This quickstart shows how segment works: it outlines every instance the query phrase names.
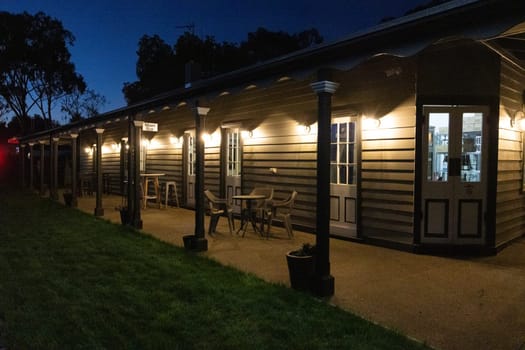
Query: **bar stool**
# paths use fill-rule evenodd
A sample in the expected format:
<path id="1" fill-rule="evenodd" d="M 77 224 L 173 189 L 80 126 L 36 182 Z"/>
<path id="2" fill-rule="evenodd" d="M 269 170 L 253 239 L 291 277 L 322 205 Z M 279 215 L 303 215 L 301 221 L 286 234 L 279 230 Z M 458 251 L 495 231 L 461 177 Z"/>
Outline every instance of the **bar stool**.
<path id="1" fill-rule="evenodd" d="M 176 181 L 168 181 L 164 183 L 165 193 L 165 208 L 167 208 L 170 187 L 172 187 L 173 192 L 175 196 L 175 199 L 177 207 L 181 207 L 179 205 L 179 201 L 177 191 Z"/>

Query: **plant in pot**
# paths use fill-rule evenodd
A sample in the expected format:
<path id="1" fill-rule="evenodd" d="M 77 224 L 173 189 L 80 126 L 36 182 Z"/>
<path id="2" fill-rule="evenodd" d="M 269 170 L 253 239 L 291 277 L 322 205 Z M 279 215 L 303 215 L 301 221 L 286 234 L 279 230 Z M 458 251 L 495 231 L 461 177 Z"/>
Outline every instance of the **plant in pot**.
<path id="1" fill-rule="evenodd" d="M 305 291 L 310 291 L 311 289 L 315 266 L 316 246 L 309 243 L 304 243 L 300 249 L 288 252 L 286 255 L 291 285 L 293 289 Z"/>
<path id="2" fill-rule="evenodd" d="M 129 224 L 130 222 L 128 207 L 126 206 L 119 206 L 116 208 L 120 213 L 121 223 L 124 225 Z"/>
<path id="3" fill-rule="evenodd" d="M 67 207 L 72 207 L 72 203 L 73 199 L 72 193 L 68 191 L 67 191 L 63 193 L 64 202 Z"/>

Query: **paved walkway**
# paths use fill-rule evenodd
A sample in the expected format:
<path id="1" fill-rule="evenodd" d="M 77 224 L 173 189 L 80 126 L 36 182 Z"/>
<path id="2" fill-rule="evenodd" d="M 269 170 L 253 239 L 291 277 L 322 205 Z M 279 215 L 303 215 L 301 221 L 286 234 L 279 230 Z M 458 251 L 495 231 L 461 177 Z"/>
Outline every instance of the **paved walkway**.
<path id="1" fill-rule="evenodd" d="M 355 243 L 331 239 L 331 270 L 335 280 L 335 295 L 328 301 L 374 322 L 395 330 L 440 349 L 525 349 L 525 240 L 516 243 L 493 257 L 457 259 L 415 254 Z M 229 234 L 226 218 L 220 218 L 217 235 L 208 238 L 209 250 L 203 254 L 224 264 L 255 274 L 268 281 L 289 285 L 285 253 L 300 246 L 304 242 L 314 242 L 315 236 L 297 231 L 293 240 L 289 240 L 283 228 L 272 229 L 274 235 L 268 240 L 260 237 L 249 228 L 244 238 Z M 149 208 L 143 212 L 144 231 L 164 241 L 182 246 L 182 235 L 194 233 L 194 211 L 173 208 L 165 209 Z M 115 197 L 104 198 L 105 218 L 120 223 L 119 213 L 114 208 L 120 201 Z M 79 208 L 93 214 L 95 201 L 93 197 L 79 199 Z"/>

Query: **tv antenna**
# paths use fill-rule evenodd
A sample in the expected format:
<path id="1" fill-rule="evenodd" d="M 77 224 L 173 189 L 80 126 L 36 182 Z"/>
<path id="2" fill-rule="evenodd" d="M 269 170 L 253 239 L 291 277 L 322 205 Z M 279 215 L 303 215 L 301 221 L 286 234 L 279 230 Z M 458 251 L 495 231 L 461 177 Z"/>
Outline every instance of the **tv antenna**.
<path id="1" fill-rule="evenodd" d="M 190 24 L 184 25 L 176 26 L 176 28 L 183 29 L 187 30 L 188 31 L 193 35 L 195 35 L 195 25 L 192 21 Z"/>

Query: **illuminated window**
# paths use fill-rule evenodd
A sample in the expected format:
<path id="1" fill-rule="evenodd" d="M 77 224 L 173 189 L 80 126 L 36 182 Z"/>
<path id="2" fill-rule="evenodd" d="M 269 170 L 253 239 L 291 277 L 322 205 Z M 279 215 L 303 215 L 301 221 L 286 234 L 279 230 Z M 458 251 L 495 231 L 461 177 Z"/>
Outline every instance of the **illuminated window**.
<path id="1" fill-rule="evenodd" d="M 348 121 L 340 121 L 332 123 L 331 128 L 331 149 L 330 153 L 331 167 L 331 184 L 354 184 L 356 180 L 356 174 L 355 123 L 355 122 L 347 120 Z"/>
<path id="2" fill-rule="evenodd" d="M 240 133 L 238 129 L 229 130 L 227 136 L 227 150 L 228 154 L 227 163 L 227 176 L 240 176 L 240 166 L 241 168 L 240 159 Z"/>

